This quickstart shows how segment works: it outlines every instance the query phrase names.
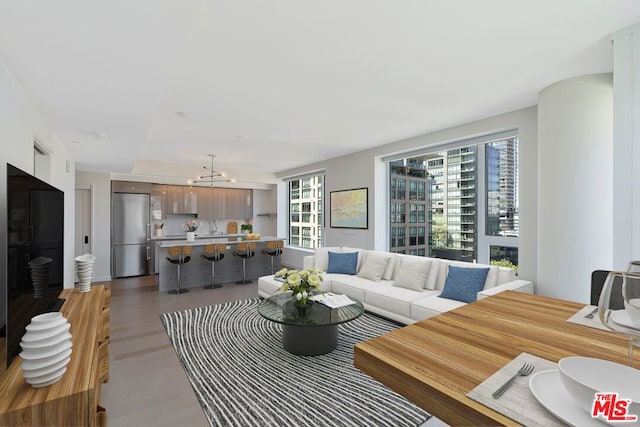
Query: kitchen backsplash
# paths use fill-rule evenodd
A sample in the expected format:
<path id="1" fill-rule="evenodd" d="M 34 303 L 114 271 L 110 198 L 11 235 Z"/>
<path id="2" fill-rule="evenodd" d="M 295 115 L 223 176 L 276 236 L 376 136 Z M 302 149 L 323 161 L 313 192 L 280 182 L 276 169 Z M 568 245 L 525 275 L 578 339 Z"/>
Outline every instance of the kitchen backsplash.
<path id="1" fill-rule="evenodd" d="M 161 235 L 164 236 L 173 236 L 186 234 L 182 227 L 188 220 L 195 219 L 199 225 L 196 234 L 203 235 L 210 235 L 216 233 L 226 234 L 228 221 L 236 221 L 239 229 L 241 224 L 246 223 L 246 220 L 216 220 L 214 225 L 207 220 L 201 220 L 197 218 L 197 216 L 190 214 L 169 214 L 165 220 L 153 220 L 152 222 L 153 236 L 159 236 L 154 226 L 157 224 L 163 224 Z"/>

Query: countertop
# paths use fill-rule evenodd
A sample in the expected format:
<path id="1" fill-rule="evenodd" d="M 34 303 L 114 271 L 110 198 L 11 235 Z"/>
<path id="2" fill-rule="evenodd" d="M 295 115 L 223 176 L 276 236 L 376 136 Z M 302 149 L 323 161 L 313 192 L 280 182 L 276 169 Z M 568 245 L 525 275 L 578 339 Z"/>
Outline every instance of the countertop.
<path id="1" fill-rule="evenodd" d="M 204 239 L 238 237 L 246 236 L 244 234 L 212 234 L 214 235 L 208 234 L 196 234 L 196 239 Z M 178 235 L 154 236 L 151 237 L 151 240 L 155 241 L 160 240 L 185 240 L 186 232 Z"/>
<path id="2" fill-rule="evenodd" d="M 218 244 L 222 243 L 235 244 L 247 242 L 257 242 L 255 243 L 279 240 L 284 240 L 286 239 L 272 236 L 263 236 L 259 239 L 255 240 L 249 240 L 239 239 L 240 236 L 245 236 L 241 234 L 242 235 L 223 235 L 222 237 L 216 234 L 215 238 L 211 237 L 207 239 L 205 238 L 201 238 L 194 241 L 180 240 L 176 240 L 160 241 L 156 243 L 159 247 L 164 248 L 178 245 L 193 246 L 203 246 L 209 244 Z"/>

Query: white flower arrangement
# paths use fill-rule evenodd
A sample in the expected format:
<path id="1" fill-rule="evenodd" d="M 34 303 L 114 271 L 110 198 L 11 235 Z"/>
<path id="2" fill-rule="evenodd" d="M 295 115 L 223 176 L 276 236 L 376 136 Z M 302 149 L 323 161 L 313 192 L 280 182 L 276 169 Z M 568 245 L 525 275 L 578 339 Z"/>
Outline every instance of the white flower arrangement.
<path id="1" fill-rule="evenodd" d="M 319 293 L 321 281 L 323 280 L 322 275 L 323 271 L 318 269 L 306 269 L 301 271 L 295 270 L 288 270 L 287 268 L 283 268 L 275 274 L 275 277 L 282 278 L 284 281 L 280 289 L 283 292 L 291 290 L 295 299 L 297 300 L 300 305 L 306 305 L 310 297 L 315 293 Z"/>

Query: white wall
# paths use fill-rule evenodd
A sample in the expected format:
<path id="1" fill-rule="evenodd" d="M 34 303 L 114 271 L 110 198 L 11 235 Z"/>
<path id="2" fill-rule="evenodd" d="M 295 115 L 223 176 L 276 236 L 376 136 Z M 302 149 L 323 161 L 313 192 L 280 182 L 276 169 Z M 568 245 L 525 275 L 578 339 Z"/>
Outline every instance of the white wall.
<path id="1" fill-rule="evenodd" d="M 612 201 L 613 177 L 612 165 L 613 94 L 611 74 L 600 74 L 565 80 L 548 87 L 538 94 L 538 121 L 539 125 L 538 156 L 540 163 L 538 181 L 539 185 L 538 226 L 538 269 L 536 291 L 540 294 L 575 301 L 590 302 L 590 276 L 594 269 L 611 269 L 613 246 L 613 220 Z"/>
<path id="2" fill-rule="evenodd" d="M 85 172 L 79 171 L 76 174 L 76 188 L 83 189 L 90 189 L 91 193 L 91 232 L 92 236 L 91 247 L 92 254 L 96 257 L 94 268 L 94 282 L 107 281 L 111 279 L 110 256 L 111 202 L 110 204 L 111 185 L 110 173 Z"/>
<path id="3" fill-rule="evenodd" d="M 381 166 L 381 157 L 387 155 L 436 146 L 445 143 L 514 128 L 518 129 L 520 144 L 520 202 L 519 273 L 521 277 L 535 282 L 537 270 L 537 171 L 538 165 L 537 142 L 537 107 L 531 107 L 524 109 L 464 124 L 444 130 L 415 137 L 345 156 L 311 164 L 304 167 L 284 171 L 277 176 L 282 177 L 298 175 L 309 171 L 322 169 L 326 170 L 325 194 L 328 199 L 331 191 L 363 187 L 369 187 L 369 230 L 355 230 L 333 229 L 327 226 L 325 230 L 325 246 L 349 246 L 383 250 L 387 250 L 387 187 L 386 168 Z M 286 186 L 279 186 L 278 207 L 283 217 L 278 220 L 279 234 L 286 237 L 286 195 L 280 194 L 286 191 Z M 299 267 L 302 257 L 309 252 L 299 249 L 288 248 L 283 257 L 283 263 Z M 326 202 L 325 211 L 330 207 Z"/>
<path id="4" fill-rule="evenodd" d="M 26 92 L 2 58 L 0 58 L 0 149 L 2 153 L 2 161 L 0 161 L 0 224 L 4 224 L 0 228 L 0 277 L 6 281 L 6 247 L 7 243 L 6 210 L 6 163 L 10 163 L 29 173 L 34 174 L 34 138 L 49 152 L 50 164 L 49 177 L 42 177 L 43 180 L 64 192 L 65 215 L 64 226 L 64 286 L 68 288 L 73 287 L 74 273 L 74 243 L 75 177 L 74 164 L 68 151 L 64 145 L 53 132 Z M 0 306 L 4 307 L 4 301 Z"/>
<path id="5" fill-rule="evenodd" d="M 271 185 L 271 190 L 263 190 L 253 189 L 253 218 L 252 222 L 253 226 L 253 232 L 258 233 L 264 236 L 277 236 L 277 210 L 276 185 Z"/>
<path id="6" fill-rule="evenodd" d="M 613 83 L 614 87 L 613 169 L 613 230 L 614 243 L 613 252 L 613 269 L 619 270 L 624 269 L 630 260 L 640 260 L 640 188 L 640 167 L 633 167 L 640 164 L 640 23 L 619 31 L 612 36 L 614 51 Z"/>

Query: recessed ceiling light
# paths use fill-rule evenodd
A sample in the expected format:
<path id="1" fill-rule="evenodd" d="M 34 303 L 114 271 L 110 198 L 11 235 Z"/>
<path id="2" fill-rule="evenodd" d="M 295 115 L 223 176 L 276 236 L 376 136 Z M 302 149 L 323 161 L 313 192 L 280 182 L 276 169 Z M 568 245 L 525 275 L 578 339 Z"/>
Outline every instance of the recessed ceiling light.
<path id="1" fill-rule="evenodd" d="M 245 140 L 249 138 L 249 136 L 245 135 L 240 135 L 236 137 L 239 139 Z"/>
<path id="2" fill-rule="evenodd" d="M 176 115 L 180 117 L 186 117 L 186 113 L 181 111 L 178 111 L 177 113 L 176 111 Z"/>
<path id="3" fill-rule="evenodd" d="M 71 143 L 74 144 L 79 144 L 81 143 L 77 140 L 72 140 Z"/>
<path id="4" fill-rule="evenodd" d="M 108 135 L 106 133 L 102 132 L 98 133 L 95 135 L 100 139 L 107 139 L 108 137 Z"/>

